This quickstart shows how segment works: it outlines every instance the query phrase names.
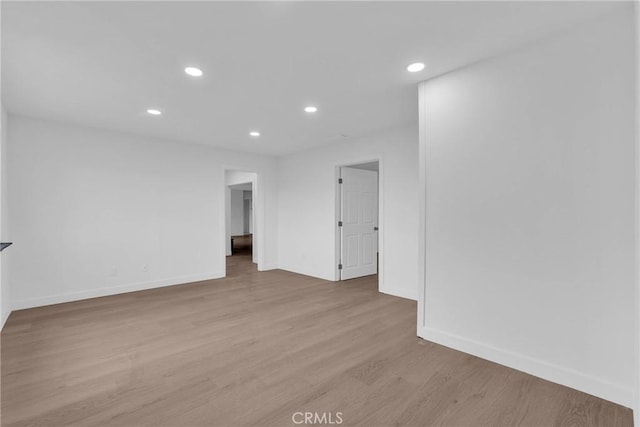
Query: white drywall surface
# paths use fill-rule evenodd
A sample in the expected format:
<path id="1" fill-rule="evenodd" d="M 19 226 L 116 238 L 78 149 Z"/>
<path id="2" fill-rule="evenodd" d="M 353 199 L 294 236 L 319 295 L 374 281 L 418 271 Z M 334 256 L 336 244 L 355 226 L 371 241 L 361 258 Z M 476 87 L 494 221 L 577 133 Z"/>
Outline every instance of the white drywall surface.
<path id="1" fill-rule="evenodd" d="M 422 120 L 421 140 L 426 191 L 426 251 L 424 255 L 426 279 L 420 305 L 418 332 L 421 336 L 534 374 L 631 407 L 636 368 L 635 277 L 636 178 L 635 101 L 636 68 L 633 13 L 617 13 L 514 52 L 429 80 L 421 86 Z"/>
<path id="2" fill-rule="evenodd" d="M 329 280 L 336 280 L 337 267 L 336 258 L 336 191 L 337 167 L 380 159 L 380 178 L 381 204 L 379 237 L 381 256 L 381 292 L 412 299 L 417 299 L 417 250 L 418 246 L 417 225 L 418 152 L 417 129 L 407 128 L 372 137 L 344 141 L 324 147 L 278 158 L 279 236 L 279 256 L 280 268 Z"/>
<path id="3" fill-rule="evenodd" d="M 142 137 L 10 115 L 9 147 L 10 165 L 9 171 L 10 191 L 9 206 L 14 243 L 10 281 L 14 309 L 220 277 L 224 275 L 224 170 L 230 165 L 258 171 L 263 178 L 261 203 L 265 206 L 264 222 L 270 225 L 262 243 L 266 249 L 262 270 L 276 265 L 276 220 L 274 160 L 270 157 L 225 151 L 203 146 Z"/>

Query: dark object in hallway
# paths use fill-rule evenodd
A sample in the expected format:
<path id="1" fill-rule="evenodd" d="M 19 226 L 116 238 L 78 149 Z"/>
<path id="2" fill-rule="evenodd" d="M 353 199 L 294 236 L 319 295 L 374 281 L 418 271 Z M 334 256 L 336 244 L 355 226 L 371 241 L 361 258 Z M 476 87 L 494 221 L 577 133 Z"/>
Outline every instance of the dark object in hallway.
<path id="1" fill-rule="evenodd" d="M 246 235 L 241 235 L 231 236 L 231 255 L 238 255 L 242 254 L 243 255 L 252 254 L 252 234 L 248 234 Z"/>

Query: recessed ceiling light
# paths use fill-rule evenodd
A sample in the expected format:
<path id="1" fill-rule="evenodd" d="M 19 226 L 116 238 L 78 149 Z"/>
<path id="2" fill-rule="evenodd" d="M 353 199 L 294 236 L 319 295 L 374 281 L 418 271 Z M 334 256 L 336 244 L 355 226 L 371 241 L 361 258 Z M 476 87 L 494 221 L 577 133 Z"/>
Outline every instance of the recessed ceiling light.
<path id="1" fill-rule="evenodd" d="M 157 116 L 162 114 L 163 113 L 159 110 L 155 109 L 148 109 L 147 112 L 148 114 Z"/>
<path id="2" fill-rule="evenodd" d="M 189 76 L 199 77 L 203 75 L 203 71 L 201 69 L 194 67 L 186 67 L 184 70 L 186 74 L 191 75 Z"/>
<path id="3" fill-rule="evenodd" d="M 317 107 L 313 106 L 308 106 L 304 108 L 304 111 L 310 113 L 314 113 L 318 111 Z"/>
<path id="4" fill-rule="evenodd" d="M 253 131 L 249 132 L 249 135 L 253 137 L 257 137 L 260 136 L 260 132 L 256 131 Z"/>
<path id="5" fill-rule="evenodd" d="M 425 64 L 421 62 L 415 62 L 417 63 L 413 63 L 407 66 L 407 71 L 414 73 L 417 72 L 421 71 L 425 68 Z"/>

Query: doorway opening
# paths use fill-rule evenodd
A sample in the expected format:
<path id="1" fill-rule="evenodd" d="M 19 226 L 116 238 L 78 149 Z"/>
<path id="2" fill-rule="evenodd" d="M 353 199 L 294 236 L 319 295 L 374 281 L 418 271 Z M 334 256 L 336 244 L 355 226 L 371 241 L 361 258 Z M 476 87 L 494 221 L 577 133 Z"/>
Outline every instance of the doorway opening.
<path id="1" fill-rule="evenodd" d="M 342 281 L 361 277 L 377 275 L 379 288 L 382 281 L 383 252 L 382 238 L 379 228 L 381 209 L 380 177 L 381 173 L 380 160 L 374 160 L 365 162 L 338 166 L 337 170 L 336 225 L 337 280 Z"/>
<path id="2" fill-rule="evenodd" d="M 226 276 L 233 275 L 237 271 L 245 271 L 248 264 L 257 264 L 259 259 L 258 246 L 257 247 L 258 234 L 254 203 L 256 197 L 257 173 L 238 170 L 227 169 L 225 173 L 225 253 Z"/>

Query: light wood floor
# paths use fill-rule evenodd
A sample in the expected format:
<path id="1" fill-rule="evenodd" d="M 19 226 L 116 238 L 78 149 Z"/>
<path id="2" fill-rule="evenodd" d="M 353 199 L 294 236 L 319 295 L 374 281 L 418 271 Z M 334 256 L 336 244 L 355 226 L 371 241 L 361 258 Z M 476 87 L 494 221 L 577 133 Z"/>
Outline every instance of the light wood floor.
<path id="1" fill-rule="evenodd" d="M 292 415 L 297 411 L 341 412 L 344 426 L 632 426 L 632 411 L 612 403 L 416 338 L 416 302 L 377 293 L 375 277 L 334 283 L 282 271 L 257 273 L 246 254 L 229 258 L 228 278 L 13 312 L 2 334 L 2 426 L 293 426 Z"/>

